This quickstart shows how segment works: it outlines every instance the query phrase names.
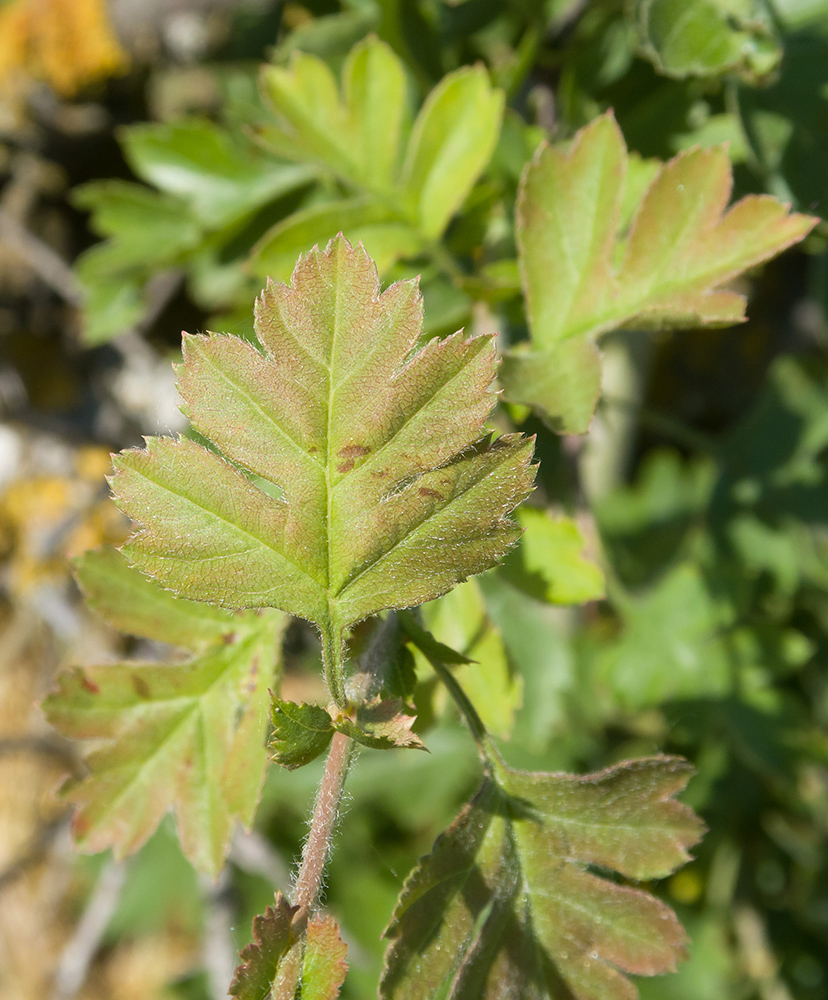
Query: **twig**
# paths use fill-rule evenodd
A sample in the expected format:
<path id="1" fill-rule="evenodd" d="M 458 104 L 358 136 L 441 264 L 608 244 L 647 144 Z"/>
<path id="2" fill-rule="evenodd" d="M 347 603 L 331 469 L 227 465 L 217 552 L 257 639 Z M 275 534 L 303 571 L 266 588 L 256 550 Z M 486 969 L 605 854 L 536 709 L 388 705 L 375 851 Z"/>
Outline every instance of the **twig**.
<path id="1" fill-rule="evenodd" d="M 30 267 L 44 282 L 66 301 L 72 305 L 80 306 L 83 296 L 82 289 L 75 275 L 63 259 L 49 246 L 19 222 L 7 211 L 0 206 L 0 239 Z"/>
<path id="2" fill-rule="evenodd" d="M 86 980 L 89 968 L 100 946 L 104 934 L 117 905 L 125 879 L 126 870 L 123 864 L 110 860 L 105 864 L 74 934 L 62 951 L 57 967 L 52 994 L 52 1000 L 74 1000 Z"/>
<path id="3" fill-rule="evenodd" d="M 236 949 L 232 934 L 232 925 L 234 918 L 234 910 L 230 894 L 229 876 L 225 867 L 215 885 L 208 878 L 202 877 L 201 884 L 207 900 L 207 911 L 202 942 L 202 954 L 204 967 L 208 978 L 210 996 L 215 1000 L 225 1000 L 234 974 L 236 963 Z"/>
<path id="4" fill-rule="evenodd" d="M 337 821 L 343 789 L 353 751 L 353 741 L 342 733 L 336 731 L 332 740 L 324 772 L 316 799 L 309 835 L 304 847 L 301 864 L 293 895 L 293 903 L 300 908 L 296 918 L 304 921 L 316 907 L 331 846 L 333 831 Z"/>
<path id="5" fill-rule="evenodd" d="M 43 859 L 63 829 L 68 829 L 70 812 L 66 812 L 52 821 L 41 825 L 36 835 L 31 838 L 28 848 L 7 865 L 0 873 L 0 893 Z"/>

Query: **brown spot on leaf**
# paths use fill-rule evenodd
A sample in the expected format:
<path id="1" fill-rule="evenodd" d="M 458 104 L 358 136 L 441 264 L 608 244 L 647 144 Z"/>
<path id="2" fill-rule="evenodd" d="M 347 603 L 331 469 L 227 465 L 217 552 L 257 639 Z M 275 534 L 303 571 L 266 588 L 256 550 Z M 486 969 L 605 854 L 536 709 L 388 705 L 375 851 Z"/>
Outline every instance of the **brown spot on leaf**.
<path id="1" fill-rule="evenodd" d="M 81 684 L 86 691 L 92 694 L 96 694 L 100 693 L 100 687 L 85 674 L 81 674 Z"/>
<path id="2" fill-rule="evenodd" d="M 443 499 L 442 495 L 438 492 L 428 488 L 424 487 L 420 487 L 418 491 L 418 495 L 426 497 L 431 497 L 442 500 Z"/>
<path id="3" fill-rule="evenodd" d="M 146 699 L 151 699 L 151 692 L 148 684 L 139 674 L 132 674 L 131 678 L 133 687 L 139 698 Z"/>
<path id="4" fill-rule="evenodd" d="M 387 476 L 387 472 L 384 468 L 379 470 L 373 470 L 371 474 L 374 478 L 383 478 Z"/>
<path id="5" fill-rule="evenodd" d="M 228 632 L 221 635 L 221 640 L 224 645 L 229 645 L 235 642 L 237 638 L 237 634 L 234 632 Z"/>
<path id="6" fill-rule="evenodd" d="M 345 473 L 351 471 L 353 468 L 355 463 L 354 459 L 350 459 L 337 466 L 337 471 L 340 473 Z"/>
<path id="7" fill-rule="evenodd" d="M 343 458 L 357 458 L 362 457 L 371 451 L 370 447 L 363 446 L 358 444 L 356 445 L 349 445 L 339 450 L 339 456 Z"/>

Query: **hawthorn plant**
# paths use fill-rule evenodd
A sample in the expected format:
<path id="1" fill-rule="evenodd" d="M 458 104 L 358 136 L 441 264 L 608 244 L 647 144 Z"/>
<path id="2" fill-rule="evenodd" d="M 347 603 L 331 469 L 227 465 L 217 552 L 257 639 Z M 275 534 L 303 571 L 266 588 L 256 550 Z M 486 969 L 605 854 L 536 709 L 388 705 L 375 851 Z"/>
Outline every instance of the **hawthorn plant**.
<path id="1" fill-rule="evenodd" d="M 722 150 L 692 151 L 665 165 L 630 158 L 612 116 L 604 116 L 578 134 L 568 150 L 543 146 L 524 172 L 517 212 L 517 241 L 530 340 L 507 351 L 500 371 L 492 335 L 422 339 L 422 301 L 415 281 L 400 281 L 383 290 L 367 251 L 340 236 L 301 257 L 288 285 L 269 283 L 256 304 L 256 344 L 228 335 L 185 336 L 178 376 L 183 408 L 199 438 L 154 438 L 117 456 L 111 484 L 118 505 L 138 526 L 122 551 L 89 552 L 78 564 L 78 578 L 91 606 L 119 629 L 182 647 L 190 658 L 164 664 L 130 662 L 68 671 L 44 706 L 50 721 L 67 736 L 94 740 L 85 777 L 68 782 L 62 794 L 75 805 L 74 836 L 79 849 L 127 855 L 141 846 L 173 807 L 183 848 L 195 867 L 215 877 L 225 862 L 234 825 L 253 821 L 268 761 L 293 769 L 328 754 L 295 884 L 258 918 L 230 991 L 241 1000 L 329 1000 L 338 994 L 346 973 L 345 948 L 334 920 L 321 911 L 321 888 L 346 777 L 361 747 L 400 753 L 428 746 L 411 706 L 416 678 L 411 652 L 428 665 L 456 705 L 480 754 L 481 787 L 407 878 L 386 931 L 388 946 L 379 992 L 387 1000 L 507 998 L 511 1000 L 625 1000 L 637 994 L 629 976 L 670 972 L 685 952 L 686 936 L 672 910 L 636 882 L 665 877 L 684 863 L 703 832 L 700 818 L 675 798 L 693 773 L 689 762 L 659 754 L 583 776 L 516 770 L 506 765 L 462 677 L 474 675 L 475 663 L 428 631 L 429 617 L 416 610 L 497 564 L 522 537 L 510 514 L 534 491 L 533 440 L 508 430 L 506 411 L 487 424 L 498 401 L 497 378 L 508 401 L 528 405 L 561 430 L 585 432 L 600 390 L 599 335 L 624 324 L 645 328 L 731 324 L 744 317 L 744 298 L 723 284 L 806 235 L 813 222 L 768 197 L 750 197 L 726 211 L 732 179 Z M 289 615 L 308 620 L 320 636 L 328 703 L 299 704 L 280 698 L 280 646 Z M 506 565 L 544 575 L 543 548 L 570 536 L 540 515 L 535 499 L 519 520 L 536 544 Z M 366 654 L 350 656 L 350 630 L 368 618 L 376 622 Z M 598 569 L 570 560 L 580 584 Z"/>

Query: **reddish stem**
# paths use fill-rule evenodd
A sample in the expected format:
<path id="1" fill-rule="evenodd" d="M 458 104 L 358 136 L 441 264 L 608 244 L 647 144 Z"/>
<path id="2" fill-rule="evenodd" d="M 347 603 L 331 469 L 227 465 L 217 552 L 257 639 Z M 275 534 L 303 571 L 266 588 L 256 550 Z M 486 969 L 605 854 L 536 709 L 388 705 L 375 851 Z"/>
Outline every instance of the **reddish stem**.
<path id="1" fill-rule="evenodd" d="M 306 916 L 315 908 L 319 894 L 326 865 L 330 851 L 333 831 L 339 815 L 339 806 L 351 756 L 352 739 L 337 731 L 333 736 L 323 776 L 318 791 L 308 838 L 304 847 L 301 864 L 293 895 L 293 904 L 300 907 L 299 914 Z"/>

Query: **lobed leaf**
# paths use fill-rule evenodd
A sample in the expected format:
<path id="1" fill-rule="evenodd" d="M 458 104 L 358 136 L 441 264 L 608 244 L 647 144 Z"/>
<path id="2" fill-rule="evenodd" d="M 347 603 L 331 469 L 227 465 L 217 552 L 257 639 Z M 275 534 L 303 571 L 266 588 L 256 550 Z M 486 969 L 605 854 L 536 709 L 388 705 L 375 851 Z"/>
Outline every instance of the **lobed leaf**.
<path id="1" fill-rule="evenodd" d="M 522 175 L 517 212 L 517 231 L 522 276 L 531 335 L 531 347 L 507 352 L 500 378 L 509 399 L 537 407 L 560 431 L 585 432 L 600 389 L 600 366 L 593 341 L 600 334 L 626 324 L 645 329 L 728 325 L 744 320 L 745 298 L 721 287 L 741 273 L 805 237 L 817 220 L 793 212 L 772 197 L 751 195 L 726 210 L 733 182 L 725 148 L 693 149 L 662 165 L 634 212 L 628 232 L 622 228 L 629 159 L 622 135 L 610 113 L 580 131 L 567 152 L 543 145 Z"/>
<path id="2" fill-rule="evenodd" d="M 300 922 L 293 924 L 299 909 L 289 904 L 280 891 L 273 905 L 253 920 L 253 941 L 241 953 L 242 964 L 237 968 L 229 990 L 230 995 L 242 1000 L 336 1000 L 347 971 L 346 960 L 347 946 L 342 942 L 337 925 L 330 917 L 311 919 L 306 926 Z"/>
<path id="3" fill-rule="evenodd" d="M 399 282 L 380 295 L 376 269 L 367 254 L 338 237 L 323 252 L 315 249 L 298 262 L 290 287 L 270 284 L 257 304 L 256 330 L 261 351 L 241 339 L 223 336 L 185 336 L 179 387 L 192 425 L 221 451 L 221 456 L 189 440 L 149 439 L 145 450 L 124 451 L 116 460 L 112 487 L 121 508 L 143 526 L 124 549 L 130 561 L 181 595 L 234 607 L 275 606 L 316 623 L 335 658 L 347 627 L 385 608 L 412 606 L 433 598 L 495 562 L 516 540 L 520 529 L 505 516 L 532 490 L 531 441 L 510 434 L 493 441 L 481 432 L 495 398 L 489 387 L 495 370 L 492 338 L 453 336 L 412 353 L 421 331 L 421 300 L 414 282 Z M 250 474 L 271 487 L 266 491 L 251 483 Z"/>
<path id="4" fill-rule="evenodd" d="M 58 678 L 58 689 L 43 701 L 47 720 L 66 736 L 97 741 L 86 759 L 90 774 L 64 784 L 61 796 L 78 807 L 71 824 L 77 847 L 93 853 L 112 846 L 118 858 L 133 852 L 147 840 L 171 805 L 175 807 L 183 851 L 196 867 L 215 876 L 223 864 L 235 823 L 251 824 L 264 778 L 268 688 L 275 681 L 284 616 L 276 612 L 229 614 L 206 606 L 200 616 L 195 604 L 174 597 L 127 566 L 112 551 L 86 556 L 80 563 L 80 579 L 92 605 L 118 627 L 126 617 L 115 601 L 116 595 L 137 609 L 133 631 L 178 642 L 196 652 L 184 663 L 122 663 L 69 670 Z"/>
<path id="5" fill-rule="evenodd" d="M 692 769 L 680 758 L 658 757 L 623 763 L 593 775 L 579 776 L 513 771 L 495 760 L 493 774 L 407 879 L 386 934 L 391 940 L 379 995 L 386 1000 L 424 1000 L 438 995 L 449 1000 L 632 1000 L 637 992 L 624 973 L 652 975 L 673 969 L 684 951 L 685 935 L 671 910 L 647 892 L 609 881 L 590 872 L 587 866 L 602 866 L 634 879 L 661 877 L 688 860 L 687 849 L 698 841 L 703 826 L 691 810 L 672 799 L 685 785 Z"/>
<path id="6" fill-rule="evenodd" d="M 312 761 L 327 749 L 334 732 L 330 714 L 320 706 L 303 703 L 299 704 L 272 697 L 271 720 L 273 727 L 269 745 L 274 761 L 289 770 L 302 766 Z"/>

